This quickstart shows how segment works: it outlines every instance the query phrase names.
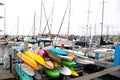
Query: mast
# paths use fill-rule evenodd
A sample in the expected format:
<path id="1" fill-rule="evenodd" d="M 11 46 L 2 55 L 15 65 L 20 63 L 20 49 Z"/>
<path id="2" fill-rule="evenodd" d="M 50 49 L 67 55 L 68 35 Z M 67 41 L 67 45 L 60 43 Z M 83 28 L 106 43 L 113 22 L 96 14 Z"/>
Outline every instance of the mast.
<path id="1" fill-rule="evenodd" d="M 4 37 L 6 33 L 6 8 L 4 8 Z"/>
<path id="2" fill-rule="evenodd" d="M 88 9 L 88 13 L 87 11 L 88 14 L 87 19 L 86 32 L 86 40 L 87 42 L 88 32 L 89 24 L 90 12 L 90 4 L 91 0 L 89 0 Z"/>
<path id="3" fill-rule="evenodd" d="M 104 0 L 103 0 L 102 5 L 102 16 L 101 29 L 101 37 L 103 34 L 103 26 L 104 22 L 103 24 L 104 20 Z"/>
<path id="4" fill-rule="evenodd" d="M 18 15 L 17 26 L 17 37 L 19 34 L 19 17 Z"/>
<path id="5" fill-rule="evenodd" d="M 68 28 L 67 37 L 69 41 L 69 32 L 70 24 L 70 20 L 71 8 L 71 0 L 69 0 L 69 11 L 68 24 Z"/>
<path id="6" fill-rule="evenodd" d="M 34 18 L 33 29 L 33 36 L 35 36 L 35 21 L 36 15 L 36 11 L 34 11 Z"/>
<path id="7" fill-rule="evenodd" d="M 40 17 L 40 24 L 39 31 L 39 35 L 41 33 L 41 29 L 42 17 L 42 0 L 41 2 L 41 6 Z"/>

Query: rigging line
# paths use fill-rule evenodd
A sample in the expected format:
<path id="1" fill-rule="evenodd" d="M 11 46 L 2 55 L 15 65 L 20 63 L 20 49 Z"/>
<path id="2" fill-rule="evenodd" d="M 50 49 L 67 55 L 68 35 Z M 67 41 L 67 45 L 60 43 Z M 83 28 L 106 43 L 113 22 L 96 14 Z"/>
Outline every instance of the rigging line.
<path id="1" fill-rule="evenodd" d="M 31 31 L 32 31 L 34 25 L 33 25 L 30 30 L 28 34 L 29 37 Z"/>
<path id="2" fill-rule="evenodd" d="M 13 33 L 14 27 L 15 27 L 17 22 L 18 22 L 18 19 L 17 18 L 14 22 L 16 23 L 13 24 L 14 26 L 12 26 L 11 30 L 12 29 L 10 32 L 11 36 Z"/>
<path id="3" fill-rule="evenodd" d="M 67 10 L 67 9 L 69 5 L 69 0 L 68 1 L 68 3 L 64 13 L 64 15 L 61 23 L 59 29 L 55 42 L 55 46 L 56 44 L 56 42 L 58 37 L 63 23 Z"/>
<path id="4" fill-rule="evenodd" d="M 42 33 L 42 35 L 43 35 L 45 31 L 48 24 L 46 22 L 46 24 Z M 51 11 L 47 21 L 49 21 L 50 18 L 52 14 L 52 9 Z"/>
<path id="5" fill-rule="evenodd" d="M 28 34 L 28 36 L 29 36 L 33 29 L 35 25 L 35 24 L 34 22 Z M 35 19 L 35 11 L 34 13 L 34 17 Z M 34 20 L 34 21 L 35 21 L 36 20 Z"/>
<path id="6" fill-rule="evenodd" d="M 47 17 L 45 8 L 43 3 L 42 3 L 45 15 L 45 16 L 47 22 L 48 29 L 49 31 L 50 36 L 51 34 L 49 26 Z"/>

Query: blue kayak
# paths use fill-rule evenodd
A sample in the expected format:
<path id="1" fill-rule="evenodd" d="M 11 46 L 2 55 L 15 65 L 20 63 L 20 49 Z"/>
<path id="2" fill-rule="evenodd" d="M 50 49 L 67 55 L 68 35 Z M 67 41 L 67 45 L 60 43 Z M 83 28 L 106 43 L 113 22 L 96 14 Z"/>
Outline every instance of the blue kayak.
<path id="1" fill-rule="evenodd" d="M 30 76 L 22 70 L 22 68 L 17 64 L 16 63 L 15 69 L 17 73 L 20 78 L 20 80 L 33 80 L 32 76 Z"/>
<path id="2" fill-rule="evenodd" d="M 66 55 L 64 56 L 68 55 L 68 52 L 65 51 L 59 48 L 53 48 L 49 49 L 49 52 L 59 55 Z"/>

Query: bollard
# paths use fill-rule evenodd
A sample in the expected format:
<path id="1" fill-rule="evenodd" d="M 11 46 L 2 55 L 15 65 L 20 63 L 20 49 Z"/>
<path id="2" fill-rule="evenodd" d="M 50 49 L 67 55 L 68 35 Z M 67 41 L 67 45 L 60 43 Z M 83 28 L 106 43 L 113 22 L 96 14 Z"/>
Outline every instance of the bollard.
<path id="1" fill-rule="evenodd" d="M 95 59 L 98 60 L 99 60 L 99 53 L 97 52 L 95 52 Z"/>

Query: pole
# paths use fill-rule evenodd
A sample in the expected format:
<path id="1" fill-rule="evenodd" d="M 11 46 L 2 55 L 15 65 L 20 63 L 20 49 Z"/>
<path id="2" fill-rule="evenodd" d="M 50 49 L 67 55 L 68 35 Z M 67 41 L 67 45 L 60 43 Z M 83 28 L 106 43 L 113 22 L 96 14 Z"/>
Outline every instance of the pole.
<path id="1" fill-rule="evenodd" d="M 103 26 L 104 22 L 103 24 L 104 20 L 104 0 L 103 0 L 102 9 L 102 17 L 101 28 L 101 37 L 103 34 Z"/>
<path id="2" fill-rule="evenodd" d="M 19 15 L 18 17 L 17 28 L 17 35 L 19 35 Z"/>
<path id="3" fill-rule="evenodd" d="M 87 42 L 88 33 L 89 23 L 90 11 L 90 4 L 91 0 L 89 0 L 88 9 L 88 14 L 87 19 L 86 32 L 86 40 Z"/>
<path id="4" fill-rule="evenodd" d="M 67 37 L 69 41 L 69 34 L 70 24 L 70 20 L 71 8 L 71 0 L 69 0 L 70 4 L 69 2 L 69 11 L 68 24 L 68 28 Z"/>

